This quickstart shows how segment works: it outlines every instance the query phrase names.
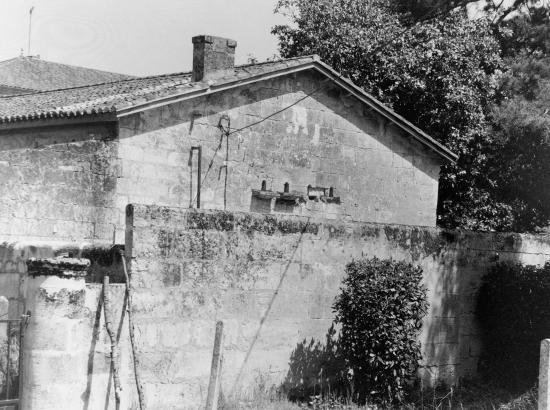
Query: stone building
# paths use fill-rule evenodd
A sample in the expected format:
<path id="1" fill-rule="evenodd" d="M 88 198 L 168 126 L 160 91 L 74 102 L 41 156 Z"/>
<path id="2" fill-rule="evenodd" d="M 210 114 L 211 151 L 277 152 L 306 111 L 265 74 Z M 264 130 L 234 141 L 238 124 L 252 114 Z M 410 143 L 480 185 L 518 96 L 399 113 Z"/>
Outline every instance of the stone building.
<path id="1" fill-rule="evenodd" d="M 193 72 L 155 76 L 0 98 L 0 208 L 0 234 L 11 238 L 22 237 L 39 239 L 123 241 L 124 207 L 130 202 L 147 204 L 321 216 L 333 219 L 435 226 L 439 171 L 441 164 L 456 158 L 453 153 L 356 86 L 314 56 L 234 67 L 235 41 L 209 36 L 194 37 Z"/>
<path id="2" fill-rule="evenodd" d="M 331 305 L 348 260 L 366 255 L 404 260 L 423 265 L 431 306 L 422 339 L 425 356 L 423 379 L 455 383 L 458 377 L 474 374 L 479 351 L 471 303 L 477 281 L 496 250 L 516 258 L 537 245 L 549 255 L 548 244 L 529 238 L 516 242 L 490 236 L 444 233 L 435 228 L 439 166 L 456 160 L 456 155 L 313 56 L 234 66 L 235 41 L 211 36 L 194 36 L 193 71 L 0 97 L 0 249 L 0 296 L 9 301 L 9 318 L 32 312 L 22 348 L 21 409 L 51 409 L 63 395 L 63 408 L 103 408 L 114 401 L 107 339 L 101 317 L 101 280 L 106 273 L 111 276 L 116 327 L 121 331 L 123 402 L 136 404 L 134 372 L 141 371 L 148 409 L 201 408 L 207 386 L 215 321 L 224 320 L 227 334 L 223 391 L 253 391 L 260 377 L 270 386 L 279 386 L 285 380 L 293 350 L 306 338 L 322 340 L 332 321 Z M 90 258 L 90 271 L 73 275 L 26 270 L 30 258 L 68 257 Z M 115 245 L 124 245 L 135 292 L 132 309 L 137 337 L 136 357 L 129 346 L 121 261 Z M 140 365 L 130 366 L 131 357 L 138 358 Z"/>
<path id="3" fill-rule="evenodd" d="M 131 76 L 76 66 L 52 62 L 43 60 L 38 56 L 22 56 L 17 57 L 0 62 L 0 96 L 5 95 L 14 95 L 40 91 L 44 91 L 58 89 L 116 81 L 131 78 Z"/>
<path id="4" fill-rule="evenodd" d="M 423 358 L 419 375 L 426 385 L 476 377 L 482 345 L 474 309 L 481 278 L 496 261 L 543 265 L 550 257 L 550 237 L 443 230 L 435 227 L 439 167 L 457 156 L 340 75 L 314 56 L 240 66 L 234 66 L 235 41 L 209 36 L 195 36 L 192 72 L 147 77 L 106 80 L 99 84 L 52 85 L 63 88 L 0 97 L 0 316 L 27 323 L 20 353 L 20 389 L 7 399 L 23 410 L 114 408 L 113 370 L 109 356 L 111 342 L 105 330 L 105 301 L 101 281 L 109 275 L 113 326 L 120 337 L 122 408 L 138 408 L 137 384 L 142 385 L 145 407 L 162 410 L 204 408 L 209 381 L 216 321 L 224 321 L 223 366 L 220 387 L 226 397 L 248 397 L 260 389 L 283 392 L 302 383 L 303 369 L 310 370 L 309 381 L 316 384 L 321 364 L 299 353 L 324 341 L 334 318 L 331 308 L 349 260 L 369 256 L 399 260 L 421 266 L 430 306 L 420 336 Z M 123 246 L 132 281 L 132 303 L 129 308 L 121 252 Z M 130 328 L 136 332 L 135 346 L 130 343 Z M 128 312 L 133 312 L 133 326 L 129 325 Z M 12 84 L 11 94 L 23 91 Z"/>

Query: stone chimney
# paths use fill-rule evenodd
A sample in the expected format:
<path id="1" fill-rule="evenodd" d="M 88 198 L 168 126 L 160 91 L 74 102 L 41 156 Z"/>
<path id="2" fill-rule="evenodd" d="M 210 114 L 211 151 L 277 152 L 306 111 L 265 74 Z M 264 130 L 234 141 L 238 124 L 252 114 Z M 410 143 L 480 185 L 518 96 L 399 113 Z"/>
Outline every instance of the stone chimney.
<path id="1" fill-rule="evenodd" d="M 193 46 L 193 62 L 192 81 L 206 81 L 219 78 L 232 72 L 234 65 L 236 41 L 224 38 L 206 35 L 200 35 L 192 38 Z"/>

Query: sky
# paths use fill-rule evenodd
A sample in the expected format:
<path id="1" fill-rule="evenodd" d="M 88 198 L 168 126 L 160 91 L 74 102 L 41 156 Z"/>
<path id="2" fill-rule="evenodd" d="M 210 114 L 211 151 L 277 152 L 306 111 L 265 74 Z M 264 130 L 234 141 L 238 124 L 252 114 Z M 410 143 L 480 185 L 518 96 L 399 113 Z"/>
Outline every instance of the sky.
<path id="1" fill-rule="evenodd" d="M 284 17 L 273 13 L 277 0 L 18 0 L 0 0 L 2 11 L 0 15 L 0 61 L 21 55 L 21 49 L 28 55 L 29 10 L 33 5 L 30 54 L 39 56 L 45 60 L 134 75 L 146 75 L 190 71 L 192 63 L 192 36 L 200 34 L 208 34 L 230 38 L 237 41 L 236 64 L 246 63 L 249 54 L 263 61 L 277 52 L 277 40 L 270 32 L 273 25 L 285 23 Z"/>

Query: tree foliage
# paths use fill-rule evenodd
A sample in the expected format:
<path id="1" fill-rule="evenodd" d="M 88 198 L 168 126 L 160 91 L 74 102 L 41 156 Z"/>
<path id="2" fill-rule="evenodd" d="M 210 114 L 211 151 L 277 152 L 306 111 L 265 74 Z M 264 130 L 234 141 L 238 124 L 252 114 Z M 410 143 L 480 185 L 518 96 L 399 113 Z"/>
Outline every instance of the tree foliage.
<path id="1" fill-rule="evenodd" d="M 488 146 L 489 166 L 486 171 L 494 181 L 493 200 L 506 205 L 509 211 L 508 221 L 496 227 L 500 230 L 535 231 L 547 226 L 550 219 L 550 197 L 547 188 L 550 178 L 550 117 L 549 113 L 550 93 L 550 9 L 546 6 L 525 8 L 512 17 L 503 21 L 495 32 L 500 42 L 504 61 L 507 69 L 501 80 L 499 92 L 500 99 L 496 102 L 491 116 L 493 143 Z"/>
<path id="2" fill-rule="evenodd" d="M 326 62 L 459 155 L 458 164 L 444 166 L 441 173 L 438 209 L 438 223 L 449 228 L 461 227 L 468 229 L 534 231 L 548 225 L 550 218 L 550 198 L 547 190 L 550 168 L 548 92 L 550 88 L 550 9 L 527 0 L 509 2 L 487 3 L 485 17 L 469 19 L 463 7 L 471 1 L 451 0 L 279 0 L 277 11 L 288 15 L 292 24 L 276 26 L 272 31 L 278 36 L 281 55 L 287 57 L 316 53 Z"/>
<path id="3" fill-rule="evenodd" d="M 280 52 L 285 57 L 316 53 L 326 62 L 397 112 L 460 155 L 458 164 L 445 166 L 441 173 L 438 211 L 440 224 L 450 227 L 460 226 L 472 228 L 494 228 L 498 223 L 497 218 L 507 216 L 502 209 L 492 203 L 489 191 L 492 185 L 485 172 L 487 157 L 481 148 L 489 140 L 487 116 L 498 87 L 498 77 L 502 68 L 499 46 L 493 34 L 488 20 L 469 20 L 463 12 L 454 12 L 441 19 L 435 19 L 409 26 L 386 3 L 368 0 L 279 0 L 278 11 L 287 13 L 293 24 L 277 26 L 272 30 L 279 38 Z"/>
<path id="4" fill-rule="evenodd" d="M 530 387 L 536 382 L 538 374 L 539 346 L 541 340 L 548 337 L 550 330 L 550 263 L 541 268 L 501 263 L 492 268 L 484 278 L 478 298 L 477 316 L 480 321 L 484 346 L 480 364 L 482 373 L 488 378 L 508 388 L 520 391 Z"/>

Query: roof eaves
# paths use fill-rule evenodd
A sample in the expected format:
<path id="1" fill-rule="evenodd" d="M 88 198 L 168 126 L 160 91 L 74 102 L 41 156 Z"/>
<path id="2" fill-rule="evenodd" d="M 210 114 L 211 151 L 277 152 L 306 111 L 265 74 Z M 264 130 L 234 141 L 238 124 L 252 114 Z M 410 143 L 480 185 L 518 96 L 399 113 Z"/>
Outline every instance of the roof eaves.
<path id="1" fill-rule="evenodd" d="M 117 116 L 122 117 L 141 111 L 165 105 L 228 89 L 287 74 L 314 68 L 330 78 L 357 98 L 398 126 L 414 138 L 448 161 L 455 163 L 458 158 L 456 154 L 386 106 L 349 80 L 340 75 L 337 71 L 321 61 L 317 55 L 313 55 L 306 58 L 302 56 L 303 62 L 289 66 L 286 64 L 281 68 L 249 76 L 245 78 L 238 78 L 231 81 L 210 84 L 204 83 L 204 87 L 193 91 L 164 97 L 141 104 L 117 110 Z"/>
<path id="2" fill-rule="evenodd" d="M 217 82 L 199 83 L 188 83 L 188 89 L 184 91 L 124 107 L 117 108 L 113 106 L 109 108 L 71 111 L 67 112 L 61 110 L 0 118 L 0 123 L 6 124 L 26 121 L 41 120 L 51 118 L 67 118 L 100 115 L 108 113 L 115 114 L 117 118 L 127 116 L 139 112 L 190 99 L 265 80 L 310 69 L 315 69 L 326 76 L 377 112 L 397 125 L 414 138 L 447 160 L 454 163 L 458 159 L 457 155 L 414 125 L 384 105 L 379 101 L 329 66 L 321 61 L 317 55 L 302 57 L 290 59 L 283 62 L 268 62 L 255 65 L 256 67 L 265 68 L 256 73 L 251 73 L 245 76 L 234 75 L 219 79 Z M 122 82 L 140 80 L 141 79 L 133 79 L 121 80 Z M 236 68 L 243 69 L 251 65 L 244 65 Z M 82 86 L 77 88 L 94 87 L 92 86 Z M 177 74 L 172 74 L 165 77 L 173 76 Z"/>
<path id="3" fill-rule="evenodd" d="M 45 112 L 33 113 L 22 115 L 6 116 L 0 118 L 0 125 L 8 126 L 25 122 L 32 123 L 40 120 L 40 125 L 44 125 L 43 121 L 46 120 L 62 119 L 60 120 L 80 118 L 93 118 L 103 116 L 105 120 L 110 121 L 117 118 L 112 115 L 116 112 L 114 107 L 109 108 L 93 109 L 83 109 L 70 111 L 52 110 Z"/>

